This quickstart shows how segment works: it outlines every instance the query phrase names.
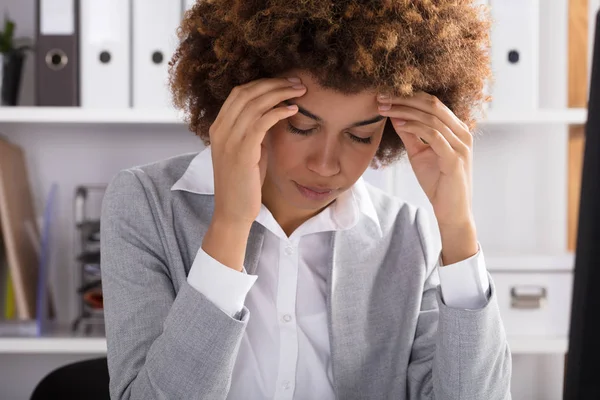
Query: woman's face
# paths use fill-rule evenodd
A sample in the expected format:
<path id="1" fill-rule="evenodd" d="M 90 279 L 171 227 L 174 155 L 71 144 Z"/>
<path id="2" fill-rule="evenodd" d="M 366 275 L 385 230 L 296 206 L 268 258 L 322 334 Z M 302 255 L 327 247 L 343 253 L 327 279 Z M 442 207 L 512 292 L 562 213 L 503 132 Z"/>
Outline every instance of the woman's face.
<path id="1" fill-rule="evenodd" d="M 293 116 L 276 124 L 268 133 L 263 143 L 267 150 L 268 164 L 263 195 L 266 204 L 277 205 L 277 209 L 293 207 L 296 212 L 313 212 L 324 208 L 343 192 L 351 187 L 369 166 L 379 146 L 387 118 L 379 116 L 375 92 L 363 92 L 356 95 L 345 95 L 322 89 L 308 74 L 295 70 L 283 76 L 298 76 L 307 88 L 305 95 L 288 101 L 299 106 L 299 111 Z"/>

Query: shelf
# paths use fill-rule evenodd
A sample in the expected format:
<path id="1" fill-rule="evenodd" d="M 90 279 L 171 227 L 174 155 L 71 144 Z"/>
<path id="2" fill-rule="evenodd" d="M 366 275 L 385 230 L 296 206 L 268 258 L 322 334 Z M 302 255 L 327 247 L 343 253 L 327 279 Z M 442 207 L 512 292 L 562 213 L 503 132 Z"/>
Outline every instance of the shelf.
<path id="1" fill-rule="evenodd" d="M 183 124 L 182 113 L 176 110 L 94 109 L 86 109 L 70 107 L 0 107 L 0 124 L 10 123 L 27 124 L 123 124 L 167 124 L 174 125 Z M 489 110 L 486 118 L 478 123 L 483 126 L 513 124 L 573 124 L 577 125 L 586 123 L 587 109 L 543 109 L 533 112 L 501 112 Z"/>
<path id="2" fill-rule="evenodd" d="M 506 271 L 517 272 L 521 271 L 526 272 L 547 272 L 558 271 L 562 272 L 567 271 L 573 271 L 575 260 L 575 253 L 563 253 L 565 254 L 547 255 L 529 255 L 531 254 L 505 256 L 501 255 L 485 254 L 486 267 L 489 272 Z"/>
<path id="3" fill-rule="evenodd" d="M 106 342 L 105 338 L 94 338 L 56 337 L 26 338 L 8 338 L 2 337 L 0 340 L 0 354 L 106 354 L 107 350 Z"/>
<path id="4" fill-rule="evenodd" d="M 510 348 L 512 354 L 526 355 L 541 354 L 566 354 L 568 350 L 568 337 L 545 337 L 525 336 L 523 337 L 509 337 L 508 340 Z"/>
<path id="5" fill-rule="evenodd" d="M 106 354 L 107 348 L 105 338 L 85 338 L 63 337 L 43 337 L 41 338 L 0 338 L 0 354 Z M 513 354 L 563 354 L 567 352 L 568 348 L 568 339 L 560 337 L 555 338 L 535 337 L 509 337 L 509 345 Z"/>
<path id="6" fill-rule="evenodd" d="M 13 353 L 20 354 L 105 354 L 107 350 L 106 341 L 104 336 L 103 329 L 94 328 L 96 332 L 101 331 L 93 335 L 74 334 L 71 328 L 71 324 L 50 322 L 45 325 L 43 336 L 24 335 L 16 334 L 8 336 L 0 336 L 0 353 L 9 354 Z M 19 322 L 14 321 L 8 323 L 5 329 L 12 330 L 22 330 L 28 333 L 31 322 L 24 322 L 22 327 Z"/>
<path id="7" fill-rule="evenodd" d="M 587 109 L 581 108 L 574 108 L 570 109 L 542 109 L 532 112 L 522 111 L 516 112 L 488 111 L 486 119 L 479 123 L 483 125 L 523 124 L 554 124 L 577 125 L 585 124 L 587 119 Z"/>
<path id="8" fill-rule="evenodd" d="M 145 110 L 123 109 L 86 109 L 70 107 L 0 107 L 0 123 L 39 124 L 37 123 L 74 124 L 169 124 L 174 125 L 179 124 L 183 124 L 182 114 L 175 110 Z"/>

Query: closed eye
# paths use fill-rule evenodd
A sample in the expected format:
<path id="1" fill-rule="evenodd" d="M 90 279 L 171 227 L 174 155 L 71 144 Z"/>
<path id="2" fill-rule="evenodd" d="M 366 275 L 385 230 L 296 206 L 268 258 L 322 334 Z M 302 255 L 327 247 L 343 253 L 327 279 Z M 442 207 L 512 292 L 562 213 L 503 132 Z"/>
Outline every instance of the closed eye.
<path id="1" fill-rule="evenodd" d="M 288 121 L 288 125 L 287 127 L 289 132 L 296 134 L 306 136 L 313 132 L 315 128 L 308 129 L 306 130 L 302 130 L 295 127 Z M 365 138 L 359 137 L 354 135 L 350 133 L 348 133 L 350 139 L 358 143 L 366 144 L 370 144 L 371 142 L 371 137 Z"/>
<path id="2" fill-rule="evenodd" d="M 302 130 L 295 127 L 288 121 L 288 130 L 292 133 L 302 135 L 307 135 L 311 133 L 314 129 L 314 128 L 306 130 Z"/>

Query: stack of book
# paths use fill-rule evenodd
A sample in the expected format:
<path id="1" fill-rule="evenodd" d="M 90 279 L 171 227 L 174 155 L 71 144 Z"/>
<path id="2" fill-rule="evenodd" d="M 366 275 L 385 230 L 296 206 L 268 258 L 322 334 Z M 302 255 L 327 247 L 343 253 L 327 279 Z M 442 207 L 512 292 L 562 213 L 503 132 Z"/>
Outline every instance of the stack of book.
<path id="1" fill-rule="evenodd" d="M 24 154 L 21 148 L 0 137 L 0 313 L 0 336 L 27 335 L 37 336 L 43 334 L 46 326 L 54 317 L 54 308 L 48 284 L 48 269 L 51 250 L 51 230 L 57 186 L 53 184 L 46 204 L 42 223 L 40 228 L 34 209 Z"/>

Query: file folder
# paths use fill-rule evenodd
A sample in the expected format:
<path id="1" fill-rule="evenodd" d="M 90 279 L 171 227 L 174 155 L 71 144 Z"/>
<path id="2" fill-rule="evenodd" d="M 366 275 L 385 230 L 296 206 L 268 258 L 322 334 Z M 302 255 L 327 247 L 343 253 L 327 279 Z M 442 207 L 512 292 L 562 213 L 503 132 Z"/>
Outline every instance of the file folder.
<path id="1" fill-rule="evenodd" d="M 168 64 L 177 46 L 178 41 L 176 32 L 182 17 L 181 3 L 173 0 L 133 0 L 133 108 L 173 109 L 171 96 L 168 89 Z"/>
<path id="2" fill-rule="evenodd" d="M 80 75 L 81 101 L 81 106 L 85 108 L 129 108 L 131 104 L 130 51 L 130 2 L 126 0 L 84 0 L 80 6 L 80 61 L 81 71 Z"/>
<path id="3" fill-rule="evenodd" d="M 36 104 L 40 106 L 79 106 L 79 98 L 78 76 L 79 72 L 78 34 L 78 0 L 36 0 L 36 18 L 37 22 L 36 37 L 35 68 L 35 92 Z"/>
<path id="4" fill-rule="evenodd" d="M 498 110 L 533 110 L 538 108 L 539 102 L 539 83 L 538 79 L 539 57 L 539 0 L 489 0 L 493 21 L 491 36 L 492 69 L 494 76 L 494 81 L 492 85 L 492 101 L 489 109 Z"/>

